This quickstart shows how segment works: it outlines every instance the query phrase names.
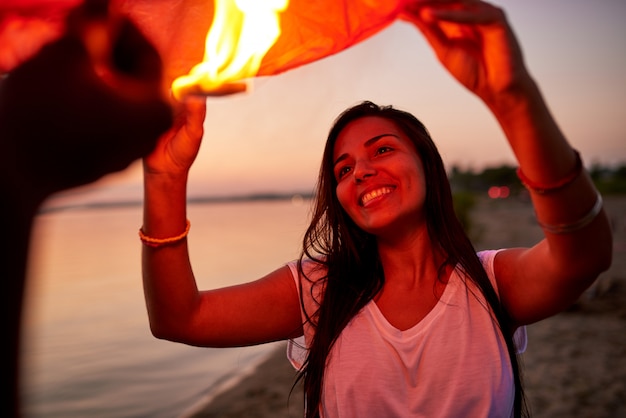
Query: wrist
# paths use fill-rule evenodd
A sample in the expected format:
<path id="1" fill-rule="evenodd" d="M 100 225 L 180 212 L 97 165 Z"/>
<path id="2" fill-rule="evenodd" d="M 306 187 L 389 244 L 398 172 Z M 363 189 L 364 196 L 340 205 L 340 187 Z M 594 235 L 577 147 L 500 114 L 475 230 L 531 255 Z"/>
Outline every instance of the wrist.
<path id="1" fill-rule="evenodd" d="M 144 186 L 144 203 L 146 206 L 162 208 L 173 207 L 175 202 L 186 202 L 188 171 L 169 172 L 146 170 L 144 166 L 143 184 Z"/>
<path id="2" fill-rule="evenodd" d="M 144 173 L 144 200 L 146 203 L 151 202 L 161 202 L 165 203 L 170 202 L 174 202 L 179 200 L 186 201 L 187 183 L 187 175 L 182 173 L 178 175 L 175 175 L 171 173 Z"/>
<path id="3" fill-rule="evenodd" d="M 509 85 L 506 89 L 490 93 L 484 96 L 483 100 L 499 121 L 515 118 L 519 113 L 526 113 L 538 104 L 544 103 L 540 90 L 534 80 L 528 75 L 518 77 L 518 81 Z"/>
<path id="4" fill-rule="evenodd" d="M 149 167 L 144 158 L 143 165 L 143 172 L 144 184 L 153 183 L 165 185 L 169 184 L 186 183 L 188 179 L 189 169 L 161 170 L 155 168 Z"/>
<path id="5" fill-rule="evenodd" d="M 186 186 L 187 188 L 186 176 L 172 176 L 168 173 L 152 173 L 144 175 L 144 187 L 143 224 L 142 231 L 148 236 L 159 238 L 177 236 L 181 230 L 185 230 L 185 222 L 187 218 L 186 211 Z"/>

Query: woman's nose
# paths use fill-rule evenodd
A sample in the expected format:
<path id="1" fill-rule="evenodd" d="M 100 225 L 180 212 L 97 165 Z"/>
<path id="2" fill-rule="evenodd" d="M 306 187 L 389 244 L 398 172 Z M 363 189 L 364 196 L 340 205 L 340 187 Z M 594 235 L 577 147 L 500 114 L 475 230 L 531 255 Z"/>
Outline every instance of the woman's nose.
<path id="1" fill-rule="evenodd" d="M 359 160 L 355 163 L 354 170 L 354 177 L 357 182 L 361 182 L 370 177 L 376 174 L 376 170 L 372 164 L 365 160 Z"/>

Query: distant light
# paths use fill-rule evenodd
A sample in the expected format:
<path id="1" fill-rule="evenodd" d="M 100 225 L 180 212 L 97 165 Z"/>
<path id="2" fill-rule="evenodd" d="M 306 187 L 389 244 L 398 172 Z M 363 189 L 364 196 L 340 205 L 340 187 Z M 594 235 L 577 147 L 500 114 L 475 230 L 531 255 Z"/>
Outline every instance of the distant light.
<path id="1" fill-rule="evenodd" d="M 493 186 L 489 188 L 488 193 L 489 197 L 493 199 L 503 199 L 509 197 L 510 193 L 510 190 L 508 186 Z"/>
<path id="2" fill-rule="evenodd" d="M 304 203 L 304 199 L 302 195 L 298 194 L 295 194 L 291 197 L 291 201 L 292 205 L 296 206 L 300 206 Z"/>

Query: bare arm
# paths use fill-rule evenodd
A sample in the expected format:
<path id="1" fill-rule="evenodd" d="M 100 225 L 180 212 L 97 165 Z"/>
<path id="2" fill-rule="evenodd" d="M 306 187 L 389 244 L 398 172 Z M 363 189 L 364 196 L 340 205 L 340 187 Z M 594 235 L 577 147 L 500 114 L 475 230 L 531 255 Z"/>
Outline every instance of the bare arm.
<path id="1" fill-rule="evenodd" d="M 193 345 L 223 347 L 255 344 L 292 337 L 302 333 L 298 293 L 290 271 L 286 266 L 261 279 L 248 284 L 209 291 L 198 291 L 190 262 L 186 239 L 176 243 L 155 248 L 145 245 L 142 254 L 143 282 L 151 329 L 155 336 Z M 144 160 L 144 188 L 145 192 L 143 232 L 148 236 L 162 238 L 176 236 L 186 229 L 186 187 L 188 171 L 198 151 L 201 139 L 205 108 L 204 103 L 191 101 L 182 111 L 174 128 L 160 140 L 154 152 Z"/>
<path id="2" fill-rule="evenodd" d="M 406 18 L 414 23 L 430 43 L 440 61 L 457 80 L 484 101 L 500 124 L 524 174 L 535 183 L 552 185 L 567 177 L 575 167 L 575 153 L 553 118 L 536 84 L 525 67 L 521 50 L 502 10 L 481 1 L 441 1 L 418 1 L 408 6 Z M 611 260 L 612 237 L 606 215 L 601 211 L 589 224 L 572 232 L 557 234 L 545 231 L 545 238 L 532 248 L 507 250 L 500 253 L 495 260 L 496 275 L 502 300 L 515 321 L 520 325 L 536 321 L 561 311 L 574 301 L 595 279 L 599 273 L 608 268 Z M 546 224 L 571 224 L 584 217 L 596 203 L 597 193 L 589 177 L 584 171 L 564 188 L 542 195 L 531 189 L 531 195 L 538 220 Z"/>

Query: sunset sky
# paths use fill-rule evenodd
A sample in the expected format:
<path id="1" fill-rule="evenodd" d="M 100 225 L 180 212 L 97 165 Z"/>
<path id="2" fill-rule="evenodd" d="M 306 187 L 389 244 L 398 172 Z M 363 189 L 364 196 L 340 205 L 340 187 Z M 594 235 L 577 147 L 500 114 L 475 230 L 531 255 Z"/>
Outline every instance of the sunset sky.
<path id="1" fill-rule="evenodd" d="M 420 34 L 409 24 L 398 22 L 372 38 L 342 53 L 280 75 L 256 79 L 250 92 L 223 98 L 209 98 L 203 146 L 191 173 L 190 190 L 193 194 L 214 195 L 255 192 L 311 190 L 314 184 L 327 131 L 336 115 L 350 105 L 365 99 L 410 111 L 423 121 L 433 136 L 448 167 L 477 168 L 505 163 L 515 164 L 512 154 L 494 119 L 481 102 L 463 88 L 445 72 Z M 493 2 L 503 6 L 522 45 L 528 66 L 541 88 L 553 113 L 572 145 L 580 150 L 587 165 L 597 162 L 604 164 L 626 163 L 626 48 L 623 43 L 626 38 L 626 2 L 619 0 L 500 0 Z M 141 182 L 140 166 L 136 163 L 123 173 L 114 175 L 97 185 L 133 187 Z"/>

